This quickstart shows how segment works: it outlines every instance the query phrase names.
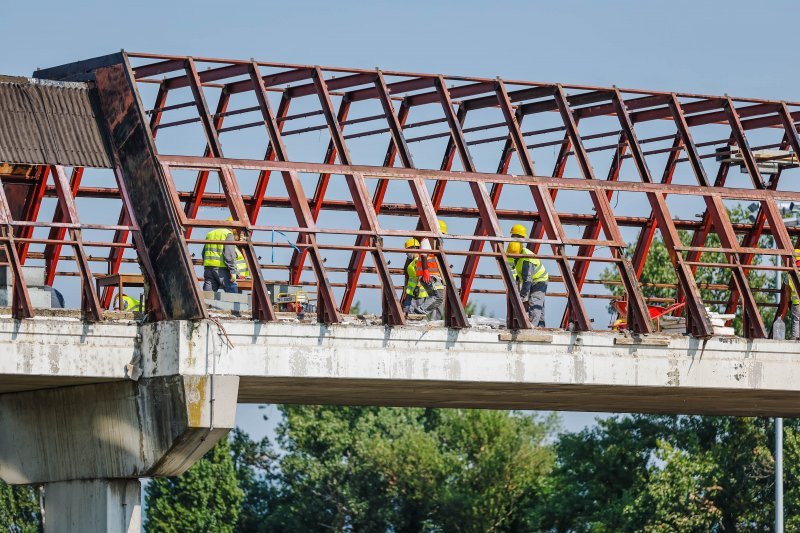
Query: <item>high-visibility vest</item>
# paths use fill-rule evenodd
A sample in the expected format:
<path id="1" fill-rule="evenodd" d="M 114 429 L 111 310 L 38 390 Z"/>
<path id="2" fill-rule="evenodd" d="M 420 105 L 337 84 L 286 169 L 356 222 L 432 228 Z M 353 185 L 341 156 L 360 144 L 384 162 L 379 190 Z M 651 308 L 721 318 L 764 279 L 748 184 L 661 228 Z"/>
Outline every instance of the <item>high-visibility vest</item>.
<path id="1" fill-rule="evenodd" d="M 232 234 L 232 231 L 226 228 L 219 228 L 207 233 L 206 240 L 220 241 L 222 244 L 212 244 L 208 243 L 204 246 L 203 253 L 203 266 L 208 267 L 225 268 L 226 266 L 224 259 L 224 249 L 228 236 Z M 238 276 L 243 277 L 250 277 L 249 267 L 242 253 L 237 246 L 236 253 L 236 260 L 235 262 Z"/>
<path id="2" fill-rule="evenodd" d="M 522 278 L 522 273 L 524 265 L 527 262 L 531 263 L 533 268 L 532 279 L 532 283 L 547 282 L 549 278 L 547 271 L 538 258 L 536 258 L 532 251 L 528 250 L 527 248 L 523 248 L 521 253 L 528 257 L 523 257 L 511 259 L 509 261 L 514 268 L 516 280 L 520 283 L 525 282 Z"/>
<path id="3" fill-rule="evenodd" d="M 789 286 L 790 290 L 790 298 L 791 304 L 796 305 L 800 305 L 800 297 L 792 281 L 791 277 L 787 276 Z"/>
<path id="4" fill-rule="evenodd" d="M 241 252 L 237 246 L 236 253 L 236 260 L 237 274 L 239 277 L 248 278 L 250 277 L 250 273 L 248 265 L 246 260 Z"/>
<path id="5" fill-rule="evenodd" d="M 428 294 L 423 284 L 419 283 L 419 277 L 417 274 L 417 267 L 418 259 L 410 261 L 406 269 L 408 277 L 406 288 L 406 294 L 414 298 L 426 298 Z"/>
<path id="6" fill-rule="evenodd" d="M 226 267 L 224 259 L 224 243 L 233 232 L 226 228 L 219 228 L 209 232 L 206 236 L 206 240 L 215 241 L 220 241 L 220 244 L 205 243 L 203 251 L 203 267 L 213 267 L 222 268 Z"/>
<path id="7" fill-rule="evenodd" d="M 127 295 L 123 294 L 121 298 L 122 302 L 122 310 L 126 311 L 135 312 L 142 312 L 142 307 L 139 300 L 133 298 Z"/>
<path id="8" fill-rule="evenodd" d="M 436 277 L 436 280 L 434 284 L 434 289 L 443 289 L 442 278 L 438 262 L 434 255 L 423 254 L 412 263 L 415 265 L 415 273 L 417 278 L 421 277 L 426 267 L 430 275 Z"/>

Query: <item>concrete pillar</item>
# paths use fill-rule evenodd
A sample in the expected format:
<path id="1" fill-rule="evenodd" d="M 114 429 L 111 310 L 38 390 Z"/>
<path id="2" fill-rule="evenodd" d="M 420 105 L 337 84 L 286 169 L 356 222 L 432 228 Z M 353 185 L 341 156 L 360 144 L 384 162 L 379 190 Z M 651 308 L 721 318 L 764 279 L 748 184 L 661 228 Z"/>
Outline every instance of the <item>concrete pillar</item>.
<path id="1" fill-rule="evenodd" d="M 44 503 L 44 533 L 102 532 L 113 533 L 139 533 L 142 526 L 140 484 L 138 479 L 124 479 L 122 480 L 84 480 L 50 483 L 45 486 Z"/>
<path id="2" fill-rule="evenodd" d="M 137 478 L 180 475 L 200 458 L 234 427 L 239 378 L 235 376 L 171 376 L 29 391 L 0 395 L 0 478 L 11 484 L 45 484 L 46 531 L 121 531 L 139 531 L 141 526 L 140 485 Z"/>

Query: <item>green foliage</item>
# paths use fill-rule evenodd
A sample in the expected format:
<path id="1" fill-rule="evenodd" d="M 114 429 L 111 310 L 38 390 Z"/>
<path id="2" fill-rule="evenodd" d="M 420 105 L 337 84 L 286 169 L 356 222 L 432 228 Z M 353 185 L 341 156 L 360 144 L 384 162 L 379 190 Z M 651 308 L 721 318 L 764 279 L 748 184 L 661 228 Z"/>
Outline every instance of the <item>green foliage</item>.
<path id="1" fill-rule="evenodd" d="M 674 300 L 677 295 L 676 289 L 654 285 L 663 284 L 677 284 L 677 277 L 663 240 L 657 236 L 652 243 L 640 279 L 643 294 L 647 298 L 658 298 Z M 708 307 L 717 312 L 724 312 L 730 293 L 727 288 L 731 280 L 731 270 L 722 268 L 698 267 L 695 276 L 702 297 Z M 612 266 L 601 271 L 600 279 L 614 283 L 605 286 L 616 298 L 625 298 L 625 292 L 619 281 L 618 271 Z M 759 271 L 751 270 L 748 274 L 749 285 L 753 289 L 771 288 L 773 274 L 768 271 Z M 725 254 L 718 252 L 704 252 L 699 259 L 701 263 L 728 263 Z M 728 211 L 729 217 L 734 224 L 747 221 L 748 215 L 739 205 Z M 775 316 L 775 307 L 762 307 L 759 308 L 765 325 L 769 328 Z M 758 304 L 775 302 L 775 295 L 755 290 L 754 296 Z M 721 247 L 719 237 L 714 233 L 710 233 L 703 247 L 716 248 Z M 739 335 L 742 330 L 741 305 L 736 311 L 736 317 L 732 324 Z M 772 236 L 763 236 L 758 243 L 760 248 L 774 248 Z M 692 235 L 687 231 L 678 231 L 683 246 L 691 246 Z M 633 244 L 626 249 L 626 255 L 631 258 L 635 249 Z M 761 256 L 755 256 L 752 264 L 761 264 Z M 609 311 L 613 314 L 613 309 L 609 306 Z"/>
<path id="2" fill-rule="evenodd" d="M 275 490 L 269 479 L 273 476 L 272 467 L 276 462 L 277 456 L 266 438 L 258 442 L 251 440 L 247 434 L 237 427 L 231 434 L 230 439 L 231 452 L 235 471 L 239 487 L 243 492 L 243 498 L 237 524 L 236 531 L 249 532 L 256 532 L 261 530 L 271 511 L 271 504 L 275 498 Z"/>
<path id="3" fill-rule="evenodd" d="M 146 492 L 147 514 L 145 530 L 149 532 L 159 532 L 176 533 L 195 531 L 234 532 L 243 499 L 243 492 L 239 485 L 231 453 L 231 445 L 227 439 L 223 439 L 199 461 L 180 477 L 154 479 L 148 484 Z"/>
<path id="4" fill-rule="evenodd" d="M 764 531 L 772 523 L 774 492 L 773 428 L 770 420 L 753 418 L 633 415 L 612 418 L 599 422 L 597 426 L 578 433 L 562 435 L 556 445 L 557 459 L 552 475 L 547 479 L 545 497 L 535 515 L 538 529 L 549 531 L 605 532 L 620 531 L 680 532 L 733 531 Z M 800 422 L 787 419 L 785 455 L 786 516 L 795 528 L 800 525 L 797 515 L 800 494 L 798 433 Z"/>
<path id="5" fill-rule="evenodd" d="M 14 486 L 6 484 L 0 481 L 0 531 L 5 531 L 17 533 L 34 533 L 40 531 L 41 527 L 39 510 L 38 493 L 36 489 L 26 486 Z"/>
<path id="6" fill-rule="evenodd" d="M 479 306 L 474 302 L 470 300 L 467 303 L 465 307 L 465 311 L 468 316 L 476 315 L 494 318 L 494 313 L 489 310 L 485 304 L 482 304 Z"/>
<path id="7" fill-rule="evenodd" d="M 642 509 L 652 509 L 653 513 L 642 530 L 646 532 L 704 532 L 709 531 L 721 520 L 722 512 L 715 504 L 714 500 L 721 490 L 714 478 L 716 473 L 715 464 L 710 453 L 700 451 L 693 454 L 675 447 L 665 441 L 660 440 L 654 453 L 655 461 L 661 465 L 652 469 L 649 482 L 636 500 L 635 507 Z"/>
<path id="8" fill-rule="evenodd" d="M 552 422 L 517 413 L 486 411 L 287 406 L 282 408 L 285 418 L 279 429 L 279 442 L 284 450 L 276 482 L 279 492 L 275 507 L 265 526 L 266 530 L 443 531 L 498 531 L 522 526 L 527 518 L 524 509 L 540 492 L 541 480 L 552 464 L 552 453 L 543 443 Z"/>

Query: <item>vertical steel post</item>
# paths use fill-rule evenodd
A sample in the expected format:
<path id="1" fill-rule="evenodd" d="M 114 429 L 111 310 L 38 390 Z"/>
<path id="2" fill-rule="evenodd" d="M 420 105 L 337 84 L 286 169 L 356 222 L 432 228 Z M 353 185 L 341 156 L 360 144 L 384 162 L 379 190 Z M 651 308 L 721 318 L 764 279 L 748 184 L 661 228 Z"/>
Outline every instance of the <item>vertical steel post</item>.
<path id="1" fill-rule="evenodd" d="M 335 298 L 324 265 L 324 261 L 317 246 L 316 237 L 312 232 L 301 236 L 308 247 L 318 284 L 318 297 L 321 305 L 318 306 L 318 321 L 325 323 L 339 323 L 341 319 L 335 305 Z M 275 158 L 279 161 L 284 161 L 288 159 L 285 146 L 282 139 L 279 126 L 270 106 L 265 86 L 258 67 L 257 63 L 253 62 L 250 69 L 250 76 L 252 81 L 264 124 L 268 134 Z M 297 222 L 302 228 L 314 230 L 315 226 L 306 195 L 303 191 L 301 182 L 297 173 L 289 171 L 282 173 L 284 184 L 290 199 Z"/>
<path id="2" fill-rule="evenodd" d="M 345 174 L 345 179 L 359 217 L 362 229 L 370 230 L 374 241 L 370 244 L 376 248 L 372 253 L 376 269 L 381 279 L 383 316 L 386 323 L 390 325 L 401 325 L 405 323 L 405 317 L 396 294 L 387 261 L 379 248 L 383 245 L 378 234 L 379 226 L 376 213 L 370 200 L 368 190 L 362 174 Z M 320 68 L 316 67 L 313 72 L 313 80 L 326 122 L 332 139 L 336 147 L 339 159 L 344 165 L 352 165 L 352 160 L 344 140 L 344 136 L 333 112 L 333 106 L 324 76 Z M 353 283 L 348 279 L 349 284 Z"/>
<path id="3" fill-rule="evenodd" d="M 505 286 L 508 297 L 508 309 L 507 324 L 510 329 L 531 329 L 531 324 L 529 318 L 522 302 L 518 287 L 509 265 L 502 243 L 494 242 L 493 246 L 501 276 Z M 476 170 L 467 146 L 459 120 L 453 107 L 448 88 L 443 77 L 439 75 L 435 80 L 435 86 L 446 118 L 450 129 L 450 135 L 459 154 L 462 164 L 467 172 L 475 172 Z M 482 222 L 489 236 L 496 237 L 503 235 L 490 198 L 482 182 L 470 181 L 469 185 L 479 211 Z"/>
<path id="4" fill-rule="evenodd" d="M 411 154 L 402 131 L 402 126 L 395 112 L 388 89 L 382 74 L 378 71 L 375 83 L 383 110 L 389 125 L 390 132 L 402 165 L 407 168 L 415 168 Z M 465 310 L 457 294 L 455 280 L 449 265 L 447 257 L 443 250 L 439 247 L 438 261 L 445 286 L 446 298 L 445 323 L 448 327 L 459 328 L 465 328 L 469 326 Z M 424 182 L 423 178 L 415 178 L 408 181 L 418 208 L 422 230 L 429 232 L 439 232 L 435 210 Z"/>
<path id="5" fill-rule="evenodd" d="M 774 420 L 775 440 L 775 533 L 783 533 L 784 529 L 783 488 L 783 418 L 777 416 Z"/>

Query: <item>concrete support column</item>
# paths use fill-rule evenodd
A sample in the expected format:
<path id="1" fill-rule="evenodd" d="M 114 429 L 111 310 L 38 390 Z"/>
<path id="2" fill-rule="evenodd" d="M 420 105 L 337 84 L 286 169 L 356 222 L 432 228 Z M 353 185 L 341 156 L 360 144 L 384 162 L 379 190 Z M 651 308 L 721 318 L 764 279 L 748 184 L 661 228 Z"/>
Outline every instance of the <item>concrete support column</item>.
<path id="1" fill-rule="evenodd" d="M 142 525 L 142 519 L 140 491 L 141 487 L 138 479 L 123 479 L 119 480 L 85 480 L 50 483 L 45 485 L 44 506 L 44 533 L 102 532 L 113 533 L 140 533 Z"/>
<path id="2" fill-rule="evenodd" d="M 141 527 L 140 477 L 179 476 L 229 432 L 234 425 L 239 379 L 235 376 L 205 375 L 201 376 L 171 376 L 48 389 L 0 395 L 0 479 L 13 484 L 44 484 L 45 532 L 139 532 Z"/>

